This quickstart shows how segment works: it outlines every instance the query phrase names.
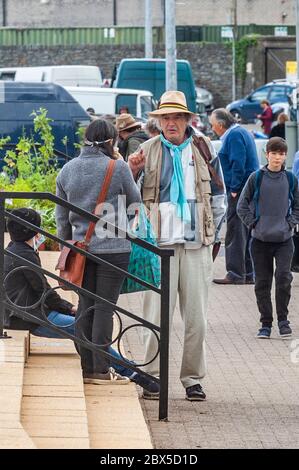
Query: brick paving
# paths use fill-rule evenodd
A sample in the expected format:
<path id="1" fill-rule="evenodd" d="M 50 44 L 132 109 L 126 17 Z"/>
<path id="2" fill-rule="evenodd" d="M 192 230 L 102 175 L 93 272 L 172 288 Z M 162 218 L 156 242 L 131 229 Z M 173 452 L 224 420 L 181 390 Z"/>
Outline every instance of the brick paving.
<path id="1" fill-rule="evenodd" d="M 151 433 L 154 448 L 160 449 L 233 448 L 299 448 L 299 278 L 299 274 L 294 274 L 292 297 L 290 305 L 290 319 L 293 330 L 293 338 L 280 340 L 275 323 L 270 341 L 255 338 L 259 325 L 253 286 L 212 286 L 210 297 L 207 345 L 208 373 L 202 383 L 207 396 L 207 402 L 189 402 L 184 399 L 184 390 L 179 380 L 179 374 L 182 349 L 182 324 L 177 305 L 172 332 L 170 348 L 170 379 L 169 422 L 158 422 L 158 402 L 139 399 Z M 140 328 L 135 328 L 125 337 L 127 349 L 134 359 L 143 358 L 143 348 L 140 335 Z M 138 314 L 142 310 L 141 294 L 133 294 L 121 297 L 121 305 Z M 224 257 L 218 257 L 215 266 L 215 276 L 219 277 L 225 274 Z M 291 353 L 296 339 L 298 339 L 297 363 L 291 361 Z"/>

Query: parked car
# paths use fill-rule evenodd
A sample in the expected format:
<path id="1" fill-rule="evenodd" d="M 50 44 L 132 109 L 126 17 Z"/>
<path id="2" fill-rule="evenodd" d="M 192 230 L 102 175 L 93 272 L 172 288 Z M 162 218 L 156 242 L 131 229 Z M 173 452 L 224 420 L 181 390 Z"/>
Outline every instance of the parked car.
<path id="1" fill-rule="evenodd" d="M 212 93 L 205 89 L 206 88 L 196 87 L 196 93 L 197 95 L 196 102 L 203 102 L 205 106 L 206 111 L 210 112 L 211 111 L 214 109 L 213 102 L 213 97 Z"/>
<path id="2" fill-rule="evenodd" d="M 112 78 L 111 87 L 147 90 L 153 94 L 154 99 L 158 101 L 163 93 L 166 91 L 165 85 L 166 63 L 165 59 L 123 59 L 118 66 L 115 66 Z M 196 93 L 194 80 L 190 63 L 186 60 L 177 60 L 177 89 L 185 93 L 188 109 L 193 112 L 196 112 Z"/>
<path id="3" fill-rule="evenodd" d="M 41 108 L 45 108 L 48 112 L 47 116 L 54 120 L 51 124 L 55 140 L 54 145 L 55 149 L 72 157 L 76 155 L 76 151 L 74 145 L 79 139 L 77 132 L 80 127 L 85 127 L 90 121 L 90 117 L 86 112 L 68 92 L 62 87 L 56 84 L 50 83 L 42 83 L 2 82 L 1 91 L 3 100 L 0 100 L 0 137 L 11 136 L 10 144 L 16 144 L 21 136 L 24 130 L 27 135 L 35 135 L 34 130 L 32 111 L 37 111 Z M 3 165 L 4 150 L 1 150 L 0 169 Z M 67 149 L 61 141 L 67 136 Z M 62 157 L 60 164 L 66 163 Z"/>
<path id="4" fill-rule="evenodd" d="M 50 82 L 57 83 L 64 86 L 93 86 L 102 87 L 102 77 L 100 69 L 96 66 L 78 65 L 59 65 L 57 66 L 23 67 L 0 68 L 0 80 L 10 81 L 35 82 Z"/>
<path id="5" fill-rule="evenodd" d="M 291 95 L 296 85 L 284 80 L 275 80 L 257 89 L 244 98 L 233 102 L 227 105 L 227 108 L 236 118 L 245 123 L 250 123 L 254 122 L 258 114 L 261 114 L 262 110 L 260 102 L 265 99 L 269 101 L 271 105 L 279 103 L 283 108 L 283 104 L 288 104 L 290 95 Z"/>
<path id="6" fill-rule="evenodd" d="M 129 113 L 139 118 L 146 119 L 148 118 L 148 113 L 157 108 L 152 96 L 152 93 L 148 91 L 117 88 L 82 87 L 64 87 L 78 102 L 84 109 L 93 108 L 96 115 L 107 114 L 118 114 L 123 106 L 127 108 Z"/>

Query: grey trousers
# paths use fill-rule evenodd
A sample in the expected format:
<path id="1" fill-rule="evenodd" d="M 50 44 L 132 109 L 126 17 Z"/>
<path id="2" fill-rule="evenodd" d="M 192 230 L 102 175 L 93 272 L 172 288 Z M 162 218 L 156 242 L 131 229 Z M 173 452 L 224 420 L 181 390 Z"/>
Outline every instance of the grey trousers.
<path id="1" fill-rule="evenodd" d="M 180 312 L 184 325 L 183 355 L 181 364 L 180 379 L 185 388 L 198 384 L 205 374 L 206 370 L 205 340 L 207 325 L 208 290 L 212 279 L 212 248 L 204 246 L 198 249 L 185 250 L 182 245 L 176 245 L 169 247 L 175 249 L 175 256 L 170 258 L 170 329 L 178 293 Z M 148 291 L 144 293 L 143 315 L 145 319 L 160 326 L 160 296 L 152 291 Z M 145 363 L 152 360 L 157 351 L 157 340 L 150 330 L 145 330 L 144 336 L 145 352 Z M 159 355 L 154 361 L 144 367 L 145 371 L 154 376 L 159 376 Z"/>

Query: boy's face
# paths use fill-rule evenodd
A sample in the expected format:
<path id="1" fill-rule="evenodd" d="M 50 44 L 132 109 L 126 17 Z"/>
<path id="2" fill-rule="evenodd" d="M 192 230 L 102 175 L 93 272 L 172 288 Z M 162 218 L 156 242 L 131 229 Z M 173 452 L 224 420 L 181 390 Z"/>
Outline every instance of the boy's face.
<path id="1" fill-rule="evenodd" d="M 276 171 L 280 171 L 281 168 L 285 161 L 287 156 L 286 152 L 278 150 L 279 151 L 271 151 L 266 153 L 266 157 L 268 161 L 268 166 L 270 170 Z"/>

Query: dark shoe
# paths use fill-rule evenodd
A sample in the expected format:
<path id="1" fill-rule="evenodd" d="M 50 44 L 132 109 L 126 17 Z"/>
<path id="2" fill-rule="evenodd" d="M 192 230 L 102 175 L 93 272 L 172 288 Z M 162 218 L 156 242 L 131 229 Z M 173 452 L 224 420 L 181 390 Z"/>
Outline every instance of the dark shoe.
<path id="1" fill-rule="evenodd" d="M 149 390 L 144 389 L 143 391 L 142 398 L 149 400 L 159 400 L 159 391 L 153 392 L 147 391 Z"/>
<path id="2" fill-rule="evenodd" d="M 264 327 L 260 328 L 257 334 L 257 338 L 265 339 L 269 339 L 271 334 L 271 327 Z"/>
<path id="3" fill-rule="evenodd" d="M 246 278 L 245 284 L 252 285 L 256 284 L 255 283 L 255 282 L 254 278 Z"/>
<path id="4" fill-rule="evenodd" d="M 159 393 L 160 388 L 159 384 L 136 372 L 130 376 L 130 380 L 140 386 L 144 389 L 151 393 Z"/>
<path id="5" fill-rule="evenodd" d="M 191 386 L 186 388 L 186 399 L 190 401 L 203 401 L 206 399 L 206 395 L 203 390 L 200 384 L 195 384 L 197 385 Z"/>
<path id="6" fill-rule="evenodd" d="M 241 279 L 233 278 L 235 279 L 230 278 L 227 276 L 223 277 L 225 278 L 219 279 L 213 279 L 213 282 L 217 284 L 226 285 L 234 285 L 238 284 L 242 285 L 245 284 L 245 281 Z"/>
<path id="7" fill-rule="evenodd" d="M 280 336 L 284 338 L 289 337 L 292 335 L 292 330 L 290 326 L 289 325 L 289 321 L 287 320 L 283 321 L 278 322 L 279 332 Z"/>

